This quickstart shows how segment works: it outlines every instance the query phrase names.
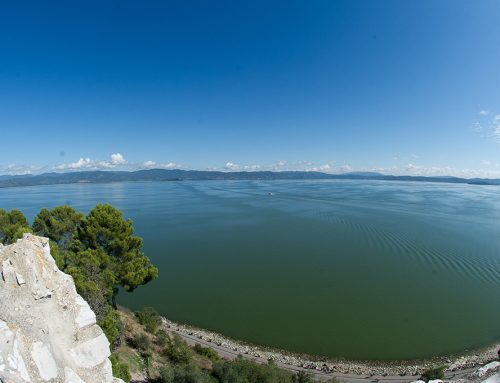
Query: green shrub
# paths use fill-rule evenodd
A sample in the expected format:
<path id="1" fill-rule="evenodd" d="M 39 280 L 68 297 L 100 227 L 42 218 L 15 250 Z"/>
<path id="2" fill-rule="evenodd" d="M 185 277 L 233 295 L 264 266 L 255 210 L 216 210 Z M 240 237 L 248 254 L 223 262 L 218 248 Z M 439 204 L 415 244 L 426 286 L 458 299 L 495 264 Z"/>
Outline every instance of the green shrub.
<path id="1" fill-rule="evenodd" d="M 211 382 L 210 376 L 196 365 L 192 363 L 186 364 L 173 366 L 168 364 L 161 367 L 159 371 L 160 379 L 158 380 L 162 383 L 207 383 Z"/>
<path id="2" fill-rule="evenodd" d="M 116 354 L 112 354 L 110 357 L 110 362 L 111 360 L 112 366 L 113 376 L 121 379 L 127 383 L 131 381 L 131 376 L 128 365 L 125 363 L 121 362 Z"/>
<path id="3" fill-rule="evenodd" d="M 178 365 L 174 367 L 174 374 L 173 383 L 208 383 L 212 381 L 209 375 L 203 371 L 196 365 L 192 363 L 187 363 L 189 364 Z"/>
<path id="4" fill-rule="evenodd" d="M 121 340 L 121 336 L 123 332 L 123 325 L 117 312 L 113 308 L 110 304 L 104 303 L 102 309 L 103 314 L 104 312 L 103 318 L 101 315 L 97 315 L 97 323 L 102 329 L 108 339 L 110 343 L 112 348 L 116 348 L 120 344 Z"/>
<path id="5" fill-rule="evenodd" d="M 147 331 L 152 334 L 155 334 L 161 324 L 161 318 L 154 308 L 150 307 L 145 307 L 140 311 L 134 312 L 140 324 L 142 324 Z"/>
<path id="6" fill-rule="evenodd" d="M 169 337 L 166 331 L 162 329 L 161 329 L 156 332 L 156 342 L 159 346 L 164 347 L 168 345 Z"/>
<path id="7" fill-rule="evenodd" d="M 311 374 L 306 372 L 307 371 L 299 371 L 296 376 L 296 383 L 313 383 L 313 378 Z"/>
<path id="8" fill-rule="evenodd" d="M 213 375 L 222 383 L 232 383 L 236 382 L 255 383 L 291 383 L 295 382 L 295 375 L 283 369 L 278 368 L 275 364 L 260 364 L 240 357 L 232 361 L 224 361 L 222 360 L 213 364 Z"/>
<path id="9" fill-rule="evenodd" d="M 148 336 L 144 334 L 137 334 L 132 340 L 132 345 L 138 350 L 142 353 L 144 353 L 149 350 L 151 345 L 150 340 Z"/>
<path id="10" fill-rule="evenodd" d="M 160 378 L 160 382 L 165 383 L 173 383 L 175 375 L 174 370 L 170 365 L 165 365 L 160 368 L 159 372 Z"/>
<path id="11" fill-rule="evenodd" d="M 7 245 L 16 242 L 25 233 L 31 233 L 32 231 L 28 222 L 21 211 L 14 209 L 8 212 L 0 208 L 0 243 Z"/>
<path id="12" fill-rule="evenodd" d="M 440 365 L 442 366 L 437 366 L 427 370 L 422 374 L 422 379 L 426 381 L 437 379 L 443 379 L 444 377 L 444 370 L 448 367 L 445 365 Z"/>
<path id="13" fill-rule="evenodd" d="M 193 353 L 190 347 L 177 335 L 168 340 L 168 344 L 165 350 L 165 354 L 170 360 L 176 364 L 188 364 L 191 360 Z"/>
<path id="14" fill-rule="evenodd" d="M 219 355 L 218 354 L 214 349 L 207 347 L 203 347 L 198 343 L 197 342 L 193 348 L 196 353 L 209 359 L 213 361 L 216 361 L 220 359 Z"/>

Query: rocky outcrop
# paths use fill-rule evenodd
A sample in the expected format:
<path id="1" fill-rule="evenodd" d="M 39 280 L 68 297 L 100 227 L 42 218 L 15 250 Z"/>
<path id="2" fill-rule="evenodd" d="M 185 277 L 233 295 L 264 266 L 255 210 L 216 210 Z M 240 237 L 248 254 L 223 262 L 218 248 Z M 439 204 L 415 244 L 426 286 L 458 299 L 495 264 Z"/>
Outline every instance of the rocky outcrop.
<path id="1" fill-rule="evenodd" d="M 76 383 L 117 383 L 122 381 L 112 377 L 109 342 L 96 321 L 95 315 L 85 300 L 77 294 L 72 277 L 59 270 L 50 254 L 48 239 L 26 234 L 17 243 L 7 246 L 0 246 L 0 382 L 18 383 L 33 382 Z"/>

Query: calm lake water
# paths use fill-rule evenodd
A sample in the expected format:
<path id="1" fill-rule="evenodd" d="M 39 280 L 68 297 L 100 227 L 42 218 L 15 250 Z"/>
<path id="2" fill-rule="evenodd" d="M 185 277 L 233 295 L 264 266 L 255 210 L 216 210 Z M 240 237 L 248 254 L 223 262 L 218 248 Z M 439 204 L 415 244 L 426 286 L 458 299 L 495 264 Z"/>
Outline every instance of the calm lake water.
<path id="1" fill-rule="evenodd" d="M 137 234 L 144 238 L 145 252 L 160 269 L 160 278 L 130 294 L 120 293 L 119 303 L 134 308 L 152 306 L 171 319 L 214 330 L 235 338 L 301 352 L 351 358 L 388 359 L 416 358 L 461 351 L 500 339 L 500 187 L 491 186 L 398 182 L 333 180 L 329 181 L 225 181 L 86 184 L 0 189 L 0 209 L 20 208 L 30 220 L 43 206 L 48 208 L 67 203 L 86 212 L 98 202 L 108 202 L 123 210 L 125 215 L 133 219 Z"/>

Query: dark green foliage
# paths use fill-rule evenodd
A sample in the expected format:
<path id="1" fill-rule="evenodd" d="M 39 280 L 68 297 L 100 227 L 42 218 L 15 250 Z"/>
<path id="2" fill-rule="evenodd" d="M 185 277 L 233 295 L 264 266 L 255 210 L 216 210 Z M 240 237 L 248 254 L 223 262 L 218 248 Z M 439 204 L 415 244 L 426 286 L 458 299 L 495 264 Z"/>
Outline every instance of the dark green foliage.
<path id="1" fill-rule="evenodd" d="M 299 371 L 296 376 L 296 383 L 313 383 L 313 379 L 312 375 L 304 371 Z"/>
<path id="2" fill-rule="evenodd" d="M 113 377 L 114 376 L 121 379 L 127 383 L 129 383 L 131 379 L 131 375 L 127 364 L 120 361 L 117 355 L 113 354 L 110 356 L 110 360 L 112 364 Z"/>
<path id="3" fill-rule="evenodd" d="M 168 344 L 165 350 L 166 356 L 173 362 L 177 364 L 185 364 L 189 363 L 192 358 L 193 353 L 192 349 L 178 336 L 176 335 L 169 339 Z"/>
<path id="4" fill-rule="evenodd" d="M 144 369 L 148 377 L 148 379 L 151 375 L 151 371 L 153 364 L 153 359 L 152 354 L 149 349 L 141 352 L 141 357 L 142 355 L 144 365 Z"/>
<path id="5" fill-rule="evenodd" d="M 160 381 L 163 383 L 173 383 L 174 381 L 175 374 L 174 369 L 171 365 L 166 365 L 161 367 L 159 371 L 160 377 Z"/>
<path id="6" fill-rule="evenodd" d="M 60 270 L 64 270 L 65 266 L 64 257 L 61 253 L 57 244 L 57 243 L 52 240 L 49 239 L 50 249 L 51 254 L 54 259 L 56 263 L 56 264 Z"/>
<path id="7" fill-rule="evenodd" d="M 71 258 L 75 258 L 73 251 L 74 240 L 77 233 L 77 229 L 81 224 L 84 218 L 83 214 L 74 210 L 71 206 L 66 205 L 56 207 L 50 211 L 44 207 L 35 218 L 33 224 L 33 232 L 38 235 L 50 238 L 51 252 L 58 266 L 61 270 L 65 270 Z M 56 256 L 53 255 L 55 251 Z"/>
<path id="8" fill-rule="evenodd" d="M 210 376 L 202 370 L 196 365 L 192 363 L 187 364 L 179 365 L 174 367 L 174 376 L 172 382 L 175 383 L 207 383 L 211 381 Z"/>
<path id="9" fill-rule="evenodd" d="M 67 252 L 70 251 L 73 245 L 77 229 L 81 224 L 85 216 L 80 212 L 75 211 L 71 206 L 65 205 L 56 207 L 50 211 L 44 208 L 39 213 L 35 218 L 33 224 L 33 230 L 35 234 L 42 236 L 47 237 L 52 241 L 56 243 L 65 261 Z"/>
<path id="10" fill-rule="evenodd" d="M 213 361 L 216 361 L 220 359 L 220 358 L 217 352 L 211 348 L 207 347 L 203 347 L 198 343 L 197 342 L 193 348 L 193 349 L 196 353 L 205 357 Z"/>
<path id="11" fill-rule="evenodd" d="M 105 254 L 101 251 L 95 250 L 85 250 L 71 254 L 68 266 L 63 270 L 68 274 L 72 275 L 78 292 L 89 304 L 95 313 L 97 318 L 98 323 L 103 329 L 111 344 L 115 344 L 119 339 L 120 335 L 119 326 L 119 318 L 111 304 L 113 293 L 113 285 L 114 279 L 110 270 L 106 267 L 107 261 Z"/>
<path id="12" fill-rule="evenodd" d="M 208 383 L 213 381 L 208 373 L 207 373 L 194 364 L 190 363 L 191 364 L 175 365 L 176 366 L 168 365 L 162 366 L 159 371 L 160 375 L 160 381 L 163 383 Z"/>
<path id="13" fill-rule="evenodd" d="M 295 382 L 295 375 L 277 367 L 275 364 L 262 365 L 239 357 L 233 361 L 221 361 L 213 364 L 213 375 L 222 383 L 290 383 Z"/>
<path id="14" fill-rule="evenodd" d="M 133 235 L 133 225 L 130 219 L 124 221 L 121 211 L 108 204 L 99 204 L 91 210 L 77 230 L 76 249 L 80 251 L 89 249 L 103 254 L 105 259 L 103 265 L 112 275 L 116 294 L 118 285 L 131 292 L 140 285 L 145 284 L 158 276 L 158 269 L 152 265 L 149 260 L 142 252 L 143 243 L 141 238 Z"/>
<path id="15" fill-rule="evenodd" d="M 448 367 L 445 365 L 440 365 L 442 366 L 437 366 L 427 370 L 422 374 L 422 379 L 426 381 L 437 379 L 443 379 L 444 377 L 444 370 Z"/>
<path id="16" fill-rule="evenodd" d="M 102 329 L 111 344 L 112 348 L 118 345 L 121 341 L 121 337 L 123 328 L 123 324 L 121 323 L 120 318 L 116 310 L 115 311 L 109 303 L 106 307 L 106 313 L 104 317 L 98 318 L 97 323 Z"/>
<path id="17" fill-rule="evenodd" d="M 150 340 L 148 336 L 144 334 L 137 334 L 132 341 L 133 346 L 142 353 L 146 353 L 150 348 L 151 344 Z"/>
<path id="18" fill-rule="evenodd" d="M 147 331 L 152 334 L 155 334 L 161 324 L 161 318 L 154 308 L 150 307 L 146 307 L 141 310 L 135 312 L 135 316 L 136 316 L 140 324 L 142 324 Z"/>
<path id="19" fill-rule="evenodd" d="M 161 329 L 156 332 L 156 342 L 159 346 L 164 347 L 166 347 L 168 343 L 169 339 L 169 337 L 165 330 Z"/>
<path id="20" fill-rule="evenodd" d="M 24 233 L 28 233 L 32 232 L 32 231 L 28 222 L 21 211 L 14 209 L 8 212 L 0 208 L 0 243 L 7 245 L 16 242 L 17 239 L 21 238 Z"/>

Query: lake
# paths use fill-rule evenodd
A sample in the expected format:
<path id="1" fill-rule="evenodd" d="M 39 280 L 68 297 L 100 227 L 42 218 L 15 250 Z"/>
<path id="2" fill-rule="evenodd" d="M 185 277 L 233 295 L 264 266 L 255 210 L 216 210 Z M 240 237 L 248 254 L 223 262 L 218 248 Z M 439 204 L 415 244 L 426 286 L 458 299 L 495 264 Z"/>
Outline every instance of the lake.
<path id="1" fill-rule="evenodd" d="M 66 203 L 86 212 L 97 203 L 108 202 L 123 210 L 125 216 L 133 219 L 137 235 L 144 237 L 145 252 L 161 271 L 158 279 L 132 293 L 120 292 L 118 302 L 133 309 L 151 305 L 170 319 L 213 330 L 234 338 L 300 352 L 358 359 L 406 359 L 453 353 L 488 344 L 500 338 L 500 188 L 495 186 L 409 182 L 329 180 L 325 181 L 203 181 L 79 184 L 0 189 L 0 209 L 20 208 L 30 220 L 43 207 L 49 208 Z"/>

